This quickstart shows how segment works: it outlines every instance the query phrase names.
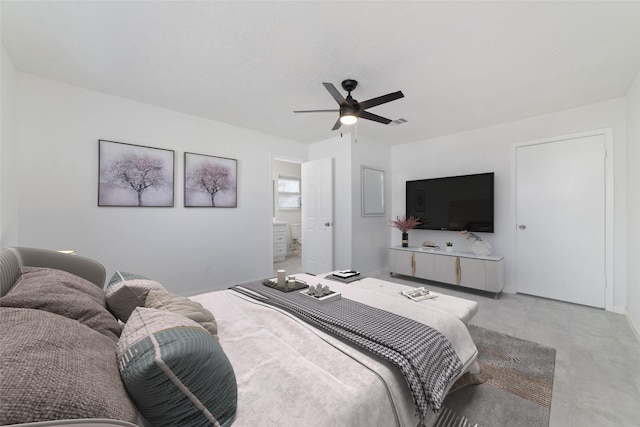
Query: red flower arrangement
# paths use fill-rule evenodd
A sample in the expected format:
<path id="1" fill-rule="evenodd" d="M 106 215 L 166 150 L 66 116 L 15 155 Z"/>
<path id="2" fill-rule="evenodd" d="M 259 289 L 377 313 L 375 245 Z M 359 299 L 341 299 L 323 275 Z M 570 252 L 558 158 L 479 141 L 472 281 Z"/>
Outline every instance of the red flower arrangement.
<path id="1" fill-rule="evenodd" d="M 420 220 L 412 215 L 408 219 L 406 216 L 400 217 L 396 217 L 396 220 L 390 220 L 390 224 L 391 226 L 399 229 L 402 233 L 406 233 L 407 231 L 416 227 L 421 224 Z"/>

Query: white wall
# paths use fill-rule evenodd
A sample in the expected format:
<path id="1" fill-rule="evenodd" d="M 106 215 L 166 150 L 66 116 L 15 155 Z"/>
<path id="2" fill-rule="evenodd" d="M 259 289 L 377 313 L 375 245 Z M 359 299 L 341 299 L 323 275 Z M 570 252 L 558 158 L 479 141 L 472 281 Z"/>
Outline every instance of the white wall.
<path id="1" fill-rule="evenodd" d="M 627 217 L 630 219 L 628 223 L 628 259 L 630 260 L 628 268 L 628 314 L 636 332 L 640 337 L 640 262 L 640 224 L 638 220 L 640 216 L 640 70 L 627 96 L 627 123 L 628 127 L 627 138 L 627 156 L 628 186 L 627 190 L 628 204 Z"/>
<path id="2" fill-rule="evenodd" d="M 492 244 L 495 254 L 505 255 L 505 292 L 516 292 L 514 260 L 515 244 L 515 227 L 511 194 L 511 152 L 512 144 L 604 128 L 613 128 L 614 144 L 614 169 L 614 248 L 615 254 L 614 277 L 614 310 L 621 311 L 626 305 L 626 182 L 626 119 L 624 98 L 610 101 L 471 131 L 392 147 L 391 151 L 392 171 L 392 209 L 390 217 L 405 214 L 405 180 L 486 172 L 495 172 L 495 234 L 477 233 Z M 440 245 L 450 240 L 455 244 L 466 248 L 466 241 L 455 232 L 414 230 L 409 235 L 410 245 L 417 245 L 428 239 Z M 395 229 L 391 232 L 391 242 L 396 245 L 400 244 L 400 235 Z"/>
<path id="3" fill-rule="evenodd" d="M 17 145 L 15 127 L 16 118 L 15 97 L 15 84 L 17 72 L 12 61 L 2 45 L 0 55 L 0 141 L 0 247 L 15 246 L 18 242 L 18 213 L 16 171 Z"/>
<path id="4" fill-rule="evenodd" d="M 309 146 L 309 160 L 330 157 L 334 159 L 334 269 L 355 269 L 366 275 L 377 274 L 386 270 L 388 263 L 388 213 L 390 209 L 390 165 L 388 144 L 359 138 L 357 143 L 351 134 L 344 133 L 341 135 Z M 363 165 L 385 171 L 385 193 L 387 209 L 384 217 L 361 217 L 361 169 Z"/>
<path id="5" fill-rule="evenodd" d="M 369 275 L 381 274 L 388 266 L 389 229 L 390 195 L 390 187 L 391 166 L 388 144 L 381 142 L 367 140 L 359 137 L 357 142 L 352 144 L 352 229 L 353 246 L 352 251 L 352 268 Z M 362 217 L 362 211 L 361 170 L 362 166 L 384 171 L 384 179 L 385 189 L 384 193 L 385 211 L 384 216 Z M 380 126 L 373 122 L 372 126 Z"/>
<path id="6" fill-rule="evenodd" d="M 271 161 L 273 157 L 288 155 L 302 159 L 306 158 L 306 145 L 273 137 L 236 127 L 143 104 L 20 73 L 17 80 L 17 176 L 19 199 L 18 241 L 21 245 L 53 249 L 75 249 L 79 254 L 97 259 L 107 267 L 109 277 L 117 269 L 145 275 L 163 283 L 169 290 L 187 295 L 266 277 L 272 273 Z M 175 208 L 97 207 L 98 139 L 176 150 Z M 238 208 L 183 208 L 183 157 L 185 151 L 229 158 L 238 159 Z"/>

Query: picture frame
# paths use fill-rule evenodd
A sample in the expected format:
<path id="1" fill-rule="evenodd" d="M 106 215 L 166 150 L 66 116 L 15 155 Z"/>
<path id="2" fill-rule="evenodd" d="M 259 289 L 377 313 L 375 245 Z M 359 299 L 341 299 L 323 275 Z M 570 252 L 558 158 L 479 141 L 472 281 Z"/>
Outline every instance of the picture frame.
<path id="1" fill-rule="evenodd" d="M 98 143 L 99 147 L 98 166 L 99 175 L 98 180 L 98 207 L 174 207 L 174 186 L 175 154 L 173 150 L 143 146 L 100 139 Z"/>
<path id="2" fill-rule="evenodd" d="M 363 166 L 361 168 L 361 189 L 362 211 L 362 216 L 384 216 L 385 212 L 384 189 L 384 171 L 383 171 Z"/>
<path id="3" fill-rule="evenodd" d="M 237 160 L 233 159 L 202 154 L 184 152 L 184 207 L 237 208 Z"/>

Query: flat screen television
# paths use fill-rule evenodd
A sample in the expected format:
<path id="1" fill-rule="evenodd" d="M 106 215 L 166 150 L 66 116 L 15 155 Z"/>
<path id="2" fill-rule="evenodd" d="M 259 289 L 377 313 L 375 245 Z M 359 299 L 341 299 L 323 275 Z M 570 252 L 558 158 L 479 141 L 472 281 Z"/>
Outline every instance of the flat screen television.
<path id="1" fill-rule="evenodd" d="M 407 181 L 406 185 L 406 217 L 413 215 L 421 220 L 421 224 L 416 228 L 428 230 L 442 230 L 483 232 L 494 233 L 494 173 L 483 173 L 479 174 Z"/>

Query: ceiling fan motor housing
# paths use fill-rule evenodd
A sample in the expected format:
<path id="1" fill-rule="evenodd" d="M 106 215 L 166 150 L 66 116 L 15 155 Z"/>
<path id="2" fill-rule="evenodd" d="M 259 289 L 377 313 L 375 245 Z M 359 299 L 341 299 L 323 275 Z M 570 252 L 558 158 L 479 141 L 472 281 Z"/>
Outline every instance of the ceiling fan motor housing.
<path id="1" fill-rule="evenodd" d="M 353 91 L 357 87 L 358 83 L 356 80 L 352 79 L 347 79 L 343 81 L 342 82 L 342 87 L 345 91 L 349 92 Z"/>

